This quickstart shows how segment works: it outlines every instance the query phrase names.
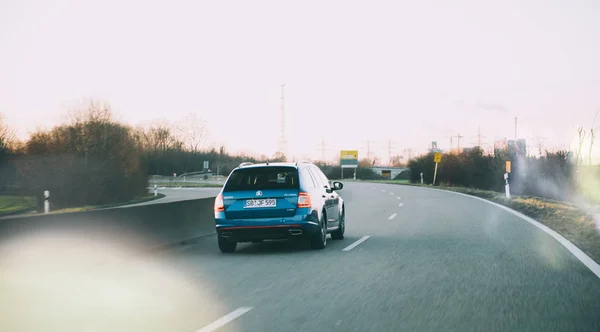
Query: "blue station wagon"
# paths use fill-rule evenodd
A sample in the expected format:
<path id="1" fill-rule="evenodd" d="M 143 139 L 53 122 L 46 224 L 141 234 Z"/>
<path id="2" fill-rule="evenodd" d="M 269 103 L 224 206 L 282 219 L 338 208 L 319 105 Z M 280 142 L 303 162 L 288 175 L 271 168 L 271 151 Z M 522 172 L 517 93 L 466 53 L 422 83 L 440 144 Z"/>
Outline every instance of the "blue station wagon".
<path id="1" fill-rule="evenodd" d="M 331 182 L 317 166 L 309 162 L 300 162 L 296 163 L 263 163 L 259 164 L 243 163 L 231 172 L 214 203 L 214 212 L 219 249 L 224 253 L 234 252 L 239 242 L 259 242 L 269 239 L 290 239 L 299 238 L 308 240 L 312 249 L 322 249 L 326 247 L 327 233 L 331 234 L 332 239 L 343 239 L 345 230 L 345 215 L 344 200 L 336 193 L 344 187 L 341 182 Z"/>

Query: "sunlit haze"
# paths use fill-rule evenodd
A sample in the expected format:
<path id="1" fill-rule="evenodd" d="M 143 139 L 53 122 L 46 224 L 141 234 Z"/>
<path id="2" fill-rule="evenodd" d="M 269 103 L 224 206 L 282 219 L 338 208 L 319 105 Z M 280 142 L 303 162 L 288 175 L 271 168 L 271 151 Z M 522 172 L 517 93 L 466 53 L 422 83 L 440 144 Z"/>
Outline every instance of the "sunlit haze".
<path id="1" fill-rule="evenodd" d="M 150 1 L 0 0 L 0 110 L 23 139 L 38 127 L 49 127 L 63 121 L 66 110 L 84 97 L 110 102 L 119 120 L 134 125 L 150 123 L 156 119 L 179 120 L 189 113 L 196 113 L 207 121 L 213 144 L 224 144 L 230 152 L 249 151 L 271 155 L 276 151 L 280 127 L 281 84 L 285 84 L 286 139 L 288 155 L 300 158 L 320 158 L 321 138 L 325 138 L 327 159 L 334 159 L 340 149 L 360 149 L 363 156 L 367 147 L 386 158 L 390 139 L 393 154 L 404 154 L 406 149 L 423 153 L 433 140 L 446 150 L 451 136 L 462 135 L 461 146 L 473 146 L 480 126 L 484 142 L 491 145 L 495 139 L 514 138 L 514 117 L 518 117 L 518 137 L 528 139 L 532 147 L 542 141 L 546 148 L 567 148 L 574 143 L 579 125 L 589 129 L 600 106 L 600 1 L 562 1 L 414 1 Z M 596 161 L 600 160 L 600 144 L 595 144 Z"/>

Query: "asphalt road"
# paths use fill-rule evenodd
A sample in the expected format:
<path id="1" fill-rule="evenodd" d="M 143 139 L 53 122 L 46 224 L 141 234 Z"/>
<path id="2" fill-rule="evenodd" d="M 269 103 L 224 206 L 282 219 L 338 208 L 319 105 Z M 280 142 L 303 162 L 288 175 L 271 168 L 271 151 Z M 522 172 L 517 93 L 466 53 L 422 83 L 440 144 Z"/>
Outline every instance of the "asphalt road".
<path id="1" fill-rule="evenodd" d="M 229 255 L 220 254 L 214 234 L 201 239 L 195 243 L 138 257 L 112 253 L 98 256 L 109 262 L 89 273 L 92 279 L 105 281 L 80 287 L 81 277 L 73 278 L 59 295 L 63 298 L 73 297 L 81 301 L 63 316 L 81 331 L 77 321 L 87 319 L 89 330 L 134 331 L 431 331 L 600 331 L 600 279 L 552 237 L 511 213 L 479 200 L 450 193 L 415 187 L 349 182 L 341 192 L 347 207 L 347 238 L 339 242 L 328 238 L 327 249 L 314 251 L 298 244 L 275 242 L 239 245 L 236 253 Z M 344 250 L 360 239 L 364 241 L 348 250 Z M 57 308 L 55 313 L 58 318 L 65 308 Z M 95 256 L 85 261 L 103 260 Z M 41 330 L 52 331 L 49 325 Z M 0 289 L 4 297 L 11 296 Z"/>

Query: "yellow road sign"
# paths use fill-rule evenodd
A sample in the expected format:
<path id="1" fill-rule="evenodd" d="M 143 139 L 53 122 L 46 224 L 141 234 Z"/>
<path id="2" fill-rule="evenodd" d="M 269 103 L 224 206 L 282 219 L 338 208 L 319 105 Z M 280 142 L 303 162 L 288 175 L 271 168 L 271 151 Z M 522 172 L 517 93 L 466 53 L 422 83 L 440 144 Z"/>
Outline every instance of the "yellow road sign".
<path id="1" fill-rule="evenodd" d="M 340 155 L 340 159 L 344 160 L 349 159 L 353 159 L 358 160 L 358 150 L 342 150 Z"/>
<path id="2" fill-rule="evenodd" d="M 511 173 L 511 161 L 506 161 L 506 173 Z"/>
<path id="3" fill-rule="evenodd" d="M 434 155 L 434 162 L 437 163 L 441 162 L 442 157 L 442 153 L 438 152 L 435 152 Z"/>

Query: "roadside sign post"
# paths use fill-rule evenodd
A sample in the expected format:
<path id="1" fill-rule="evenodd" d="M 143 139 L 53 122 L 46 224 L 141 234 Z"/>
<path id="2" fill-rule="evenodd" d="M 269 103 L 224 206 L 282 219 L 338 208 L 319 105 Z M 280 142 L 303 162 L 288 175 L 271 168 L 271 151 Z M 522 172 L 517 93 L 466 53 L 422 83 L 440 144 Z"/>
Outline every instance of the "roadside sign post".
<path id="1" fill-rule="evenodd" d="M 511 198 L 510 193 L 510 191 L 508 179 L 508 173 L 506 173 L 504 174 L 505 184 L 505 188 L 506 198 L 509 199 Z"/>
<path id="2" fill-rule="evenodd" d="M 50 208 L 49 203 L 49 199 L 50 195 L 48 190 L 45 190 L 44 193 L 44 212 L 45 214 L 49 213 Z"/>
<path id="3" fill-rule="evenodd" d="M 505 190 L 506 198 L 509 199 L 511 198 L 510 193 L 509 180 L 508 182 L 509 173 L 511 173 L 511 161 L 506 161 L 506 173 L 504 174 L 505 184 Z"/>
<path id="4" fill-rule="evenodd" d="M 435 185 L 435 181 L 436 181 L 438 165 L 442 158 L 442 153 L 438 152 L 435 152 L 434 155 L 434 159 L 435 165 L 433 181 L 432 185 Z"/>
<path id="5" fill-rule="evenodd" d="M 356 179 L 356 170 L 358 166 L 358 150 L 342 150 L 340 153 L 341 178 L 343 181 L 344 169 L 345 168 L 354 168 L 354 173 L 353 178 Z"/>

